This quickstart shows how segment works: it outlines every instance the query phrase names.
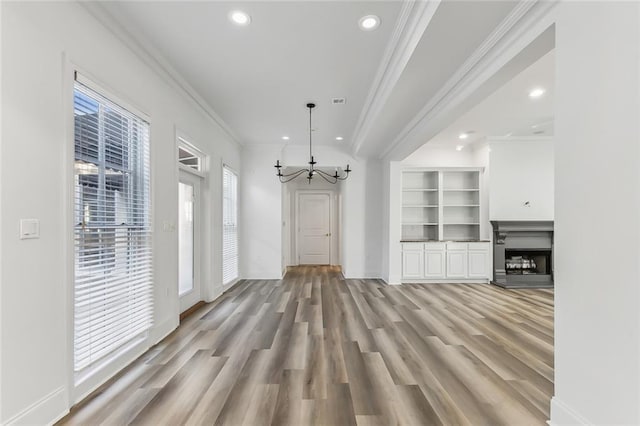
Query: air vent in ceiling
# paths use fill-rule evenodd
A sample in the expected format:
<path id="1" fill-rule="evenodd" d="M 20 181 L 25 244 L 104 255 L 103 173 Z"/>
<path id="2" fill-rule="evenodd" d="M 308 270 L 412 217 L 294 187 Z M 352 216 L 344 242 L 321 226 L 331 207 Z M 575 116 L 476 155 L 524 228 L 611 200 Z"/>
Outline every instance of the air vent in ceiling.
<path id="1" fill-rule="evenodd" d="M 346 98 L 332 98 L 331 103 L 334 105 L 341 105 L 346 103 Z"/>

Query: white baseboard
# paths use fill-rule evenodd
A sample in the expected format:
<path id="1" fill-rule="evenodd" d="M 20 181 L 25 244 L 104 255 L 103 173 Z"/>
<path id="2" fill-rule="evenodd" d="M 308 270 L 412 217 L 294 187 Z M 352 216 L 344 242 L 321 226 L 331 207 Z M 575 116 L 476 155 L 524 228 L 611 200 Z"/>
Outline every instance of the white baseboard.
<path id="1" fill-rule="evenodd" d="M 592 423 L 587 420 L 554 396 L 551 400 L 551 418 L 548 422 L 549 425 L 554 426 L 577 425 L 591 425 Z"/>
<path id="2" fill-rule="evenodd" d="M 66 415 L 69 411 L 68 407 L 67 392 L 63 386 L 53 391 L 3 423 L 7 425 L 52 425 Z"/>
<path id="3" fill-rule="evenodd" d="M 156 344 L 162 340 L 175 330 L 179 325 L 179 318 L 174 317 L 170 317 L 164 321 L 153 328 L 151 341 L 152 345 Z"/>
<path id="4" fill-rule="evenodd" d="M 246 274 L 244 279 L 253 280 L 259 280 L 282 279 L 282 272 L 278 270 L 276 271 L 250 271 Z"/>
<path id="5" fill-rule="evenodd" d="M 406 279 L 401 282 L 404 284 L 489 284 L 488 279 Z"/>

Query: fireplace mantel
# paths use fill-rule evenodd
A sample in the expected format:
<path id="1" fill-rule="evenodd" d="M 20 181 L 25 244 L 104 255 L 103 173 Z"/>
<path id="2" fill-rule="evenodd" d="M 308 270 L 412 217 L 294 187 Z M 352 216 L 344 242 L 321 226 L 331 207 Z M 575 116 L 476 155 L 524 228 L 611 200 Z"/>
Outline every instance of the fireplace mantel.
<path id="1" fill-rule="evenodd" d="M 510 221 L 491 221 L 494 235 L 493 241 L 494 255 L 494 284 L 507 288 L 530 288 L 553 287 L 553 221 Z M 525 258 L 531 258 L 545 256 L 545 262 L 548 266 L 545 271 L 527 271 L 518 275 L 513 269 L 508 271 L 506 265 L 509 253 L 514 253 Z"/>

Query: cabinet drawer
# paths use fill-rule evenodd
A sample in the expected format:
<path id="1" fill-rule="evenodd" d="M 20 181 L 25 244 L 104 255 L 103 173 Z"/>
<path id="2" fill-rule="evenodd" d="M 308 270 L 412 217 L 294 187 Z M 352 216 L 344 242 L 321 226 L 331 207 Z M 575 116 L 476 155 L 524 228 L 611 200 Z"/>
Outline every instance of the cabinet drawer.
<path id="1" fill-rule="evenodd" d="M 488 242 L 474 242 L 472 243 L 468 243 L 468 249 L 471 250 L 482 250 L 489 251 L 490 249 L 490 243 Z"/>
<path id="2" fill-rule="evenodd" d="M 451 242 L 447 242 L 446 245 L 446 249 L 449 250 L 462 250 L 466 251 L 468 247 L 468 243 Z"/>
<path id="3" fill-rule="evenodd" d="M 442 251 L 446 249 L 446 243 L 442 242 L 443 243 L 439 243 L 435 242 L 437 243 L 426 243 L 424 244 L 424 248 L 425 250 L 436 251 Z"/>
<path id="4" fill-rule="evenodd" d="M 424 250 L 424 243 L 402 243 L 402 250 L 405 251 L 420 251 Z"/>

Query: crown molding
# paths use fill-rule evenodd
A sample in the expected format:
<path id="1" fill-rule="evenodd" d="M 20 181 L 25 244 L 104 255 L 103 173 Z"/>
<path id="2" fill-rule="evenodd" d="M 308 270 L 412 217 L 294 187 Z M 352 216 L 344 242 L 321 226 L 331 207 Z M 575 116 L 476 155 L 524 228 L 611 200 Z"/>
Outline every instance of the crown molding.
<path id="1" fill-rule="evenodd" d="M 487 144 L 503 145 L 519 143 L 532 143 L 549 142 L 553 142 L 554 138 L 553 136 L 511 136 L 507 137 L 503 136 L 489 136 L 484 139 Z"/>
<path id="2" fill-rule="evenodd" d="M 226 134 L 230 140 L 240 146 L 244 145 L 235 133 L 214 110 L 209 103 L 200 96 L 197 92 L 163 56 L 153 45 L 150 41 L 140 35 L 135 35 L 111 15 L 99 2 L 86 1 L 80 3 L 89 13 L 154 71 L 166 82 L 189 101 Z"/>
<path id="3" fill-rule="evenodd" d="M 358 153 L 370 131 L 392 92 L 436 11 L 441 0 L 418 1 L 404 1 L 391 38 L 386 48 L 356 125 L 352 139 L 351 148 L 354 155 Z"/>
<path id="4" fill-rule="evenodd" d="M 556 6 L 557 1 L 530 0 L 518 3 L 510 13 L 462 65 L 445 84 L 425 105 L 380 155 L 380 158 L 390 158 L 408 141 L 415 137 L 420 130 L 439 121 L 452 108 L 462 103 L 476 89 L 503 66 L 508 60 L 523 49 L 531 40 L 525 41 L 526 35 L 536 28 L 537 24 Z M 519 47 L 515 53 L 511 52 L 515 47 Z"/>

